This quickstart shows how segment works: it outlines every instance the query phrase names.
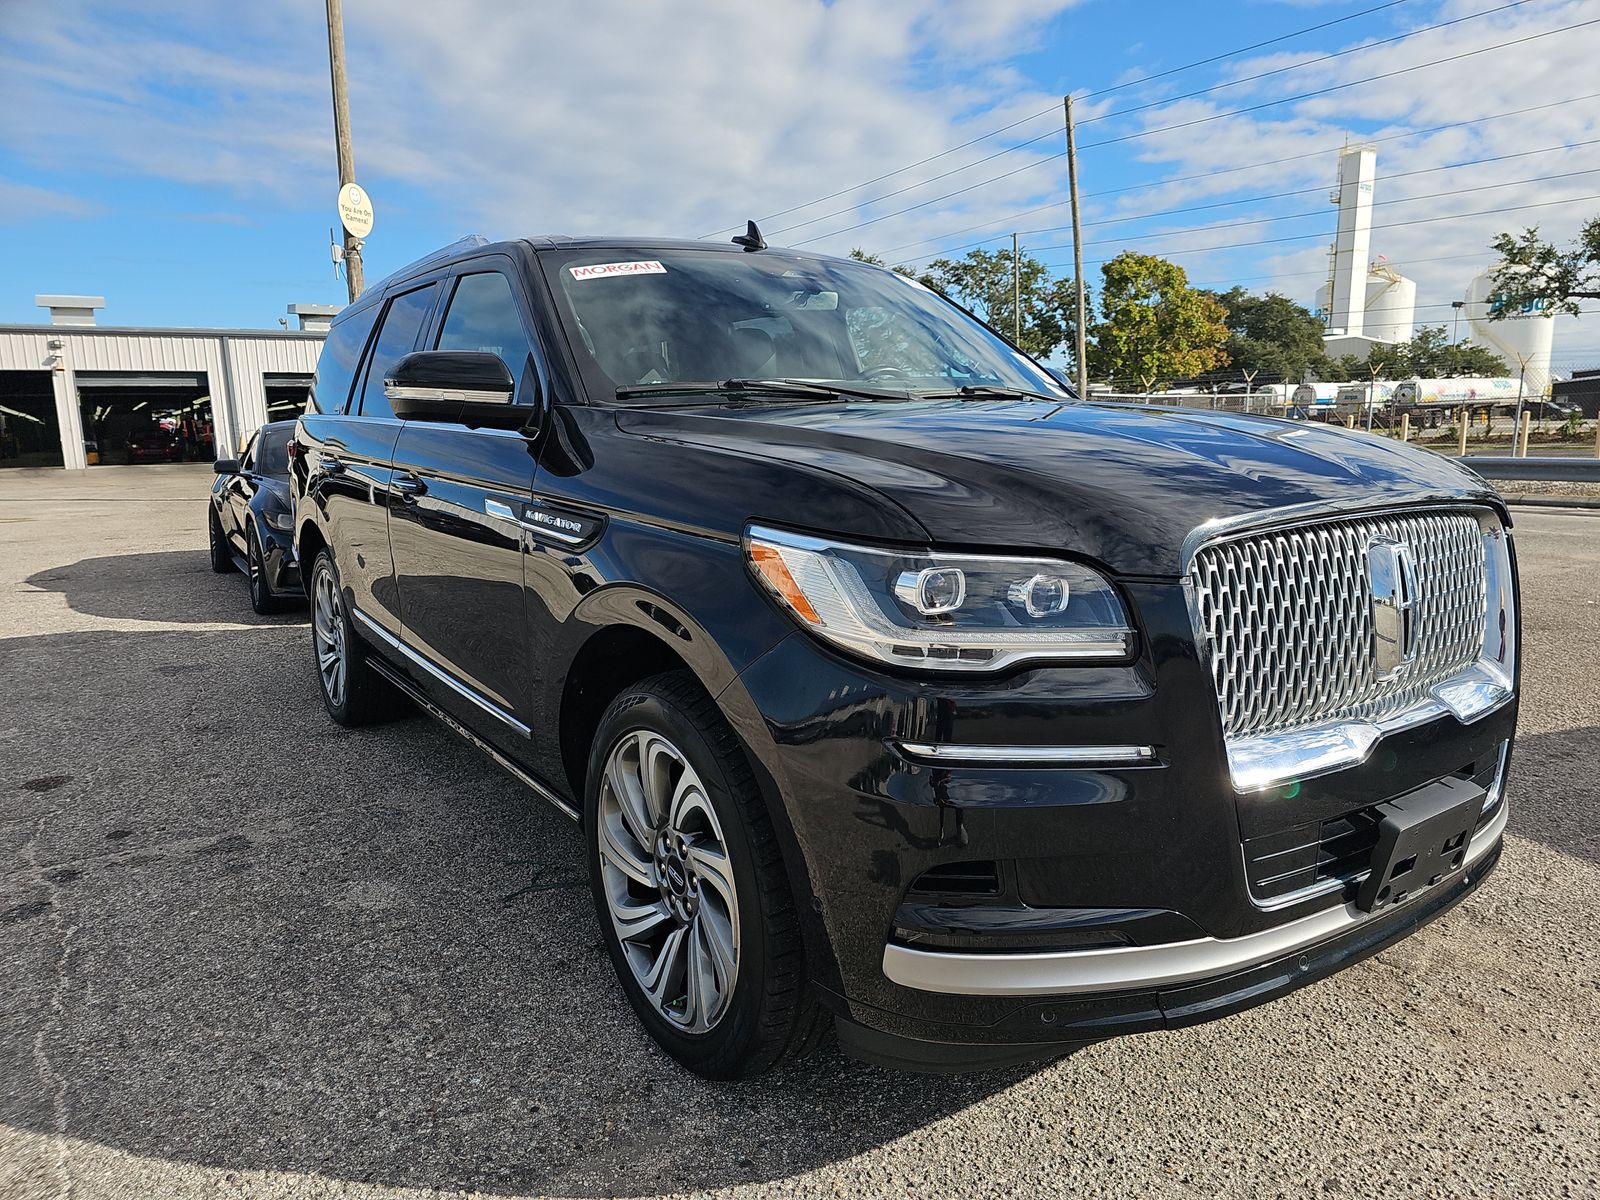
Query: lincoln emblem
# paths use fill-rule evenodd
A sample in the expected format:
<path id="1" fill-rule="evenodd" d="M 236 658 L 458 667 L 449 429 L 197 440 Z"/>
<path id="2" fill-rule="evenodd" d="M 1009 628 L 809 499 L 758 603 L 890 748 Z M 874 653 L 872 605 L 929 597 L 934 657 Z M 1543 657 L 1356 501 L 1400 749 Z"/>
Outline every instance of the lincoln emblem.
<path id="1" fill-rule="evenodd" d="M 1376 536 L 1367 542 L 1366 553 L 1374 637 L 1374 660 L 1376 676 L 1381 682 L 1393 679 L 1415 658 L 1418 634 L 1419 594 L 1414 556 L 1409 544 L 1388 537 Z"/>

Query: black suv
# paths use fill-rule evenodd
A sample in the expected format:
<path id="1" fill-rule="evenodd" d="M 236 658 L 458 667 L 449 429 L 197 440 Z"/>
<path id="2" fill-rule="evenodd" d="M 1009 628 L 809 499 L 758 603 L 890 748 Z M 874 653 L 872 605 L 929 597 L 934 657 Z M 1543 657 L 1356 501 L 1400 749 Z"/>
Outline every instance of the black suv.
<path id="1" fill-rule="evenodd" d="M 649 1032 L 690 1069 L 718 1078 L 761 1071 L 833 1023 L 845 1050 L 875 1062 L 950 1069 L 1040 1057 L 1109 1035 L 1184 1025 L 1260 1003 L 1374 953 L 1460 901 L 1496 863 L 1506 819 L 1503 785 L 1517 715 L 1517 587 L 1507 511 L 1479 478 L 1440 456 L 1356 432 L 1226 414 L 1078 402 L 1038 365 L 955 305 L 905 277 L 864 263 L 767 248 L 753 235 L 735 245 L 606 239 L 465 240 L 375 286 L 334 321 L 293 450 L 298 549 L 312 603 L 314 646 L 328 712 L 343 725 L 373 720 L 402 692 L 582 825 L 598 918 L 622 986 Z"/>

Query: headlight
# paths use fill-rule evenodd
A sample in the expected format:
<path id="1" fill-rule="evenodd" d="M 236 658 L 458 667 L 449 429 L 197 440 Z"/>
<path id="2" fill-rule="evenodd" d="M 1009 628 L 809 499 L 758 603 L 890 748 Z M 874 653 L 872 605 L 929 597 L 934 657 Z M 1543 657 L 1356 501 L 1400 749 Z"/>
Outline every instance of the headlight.
<path id="1" fill-rule="evenodd" d="M 269 510 L 263 511 L 263 516 L 270 527 L 281 532 L 290 532 L 293 527 L 293 515 L 288 510 Z"/>
<path id="2" fill-rule="evenodd" d="M 1025 661 L 1108 662 L 1125 658 L 1134 644 L 1130 620 L 1117 592 L 1101 574 L 1081 564 L 1051 559 L 950 554 L 933 551 L 899 551 L 843 544 L 752 526 L 745 537 L 746 558 L 755 576 L 805 627 L 839 647 L 883 662 L 925 669 L 990 672 Z"/>

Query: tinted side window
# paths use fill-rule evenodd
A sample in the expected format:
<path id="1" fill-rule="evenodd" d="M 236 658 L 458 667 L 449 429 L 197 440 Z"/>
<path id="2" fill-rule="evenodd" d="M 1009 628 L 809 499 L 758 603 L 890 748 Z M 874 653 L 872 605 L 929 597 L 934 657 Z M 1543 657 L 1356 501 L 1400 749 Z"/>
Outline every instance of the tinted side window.
<path id="1" fill-rule="evenodd" d="M 383 380 L 400 359 L 414 350 L 423 325 L 431 309 L 438 284 L 430 285 L 395 297 L 389 301 L 384 318 L 370 355 L 358 411 L 363 416 L 393 417 L 393 412 L 384 393 Z"/>
<path id="2" fill-rule="evenodd" d="M 509 281 L 500 273 L 493 272 L 461 276 L 451 299 L 436 348 L 443 350 L 464 350 L 494 353 L 504 361 L 518 385 L 518 402 L 529 403 L 531 398 L 523 394 L 522 382 L 531 347 Z"/>
<path id="3" fill-rule="evenodd" d="M 348 399 L 358 363 L 377 314 L 377 306 L 373 305 L 364 311 L 335 323 L 329 332 L 320 355 L 309 399 L 311 410 L 322 413 L 341 414 Z"/>
<path id="4" fill-rule="evenodd" d="M 252 470 L 257 434 L 252 433 L 239 457 L 240 471 L 247 471 Z"/>
<path id="5" fill-rule="evenodd" d="M 287 479 L 289 475 L 289 463 L 287 446 L 293 427 L 279 427 L 263 430 L 255 447 L 256 459 L 255 468 L 259 474 Z"/>

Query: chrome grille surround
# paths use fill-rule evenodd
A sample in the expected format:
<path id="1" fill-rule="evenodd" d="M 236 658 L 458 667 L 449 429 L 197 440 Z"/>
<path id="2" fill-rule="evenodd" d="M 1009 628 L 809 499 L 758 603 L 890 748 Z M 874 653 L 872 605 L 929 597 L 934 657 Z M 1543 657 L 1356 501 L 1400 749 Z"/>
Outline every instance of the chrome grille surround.
<path id="1" fill-rule="evenodd" d="M 1234 785 L 1250 791 L 1361 762 L 1381 735 L 1450 713 L 1465 721 L 1483 715 L 1511 697 L 1514 672 L 1514 615 L 1508 538 L 1492 510 L 1453 506 L 1408 508 L 1350 516 L 1328 516 L 1201 540 L 1188 555 L 1185 580 L 1201 654 L 1213 681 Z M 1406 543 L 1414 554 L 1419 591 L 1415 656 L 1390 679 L 1382 678 L 1375 659 L 1372 587 L 1367 576 L 1367 546 L 1376 538 Z"/>

